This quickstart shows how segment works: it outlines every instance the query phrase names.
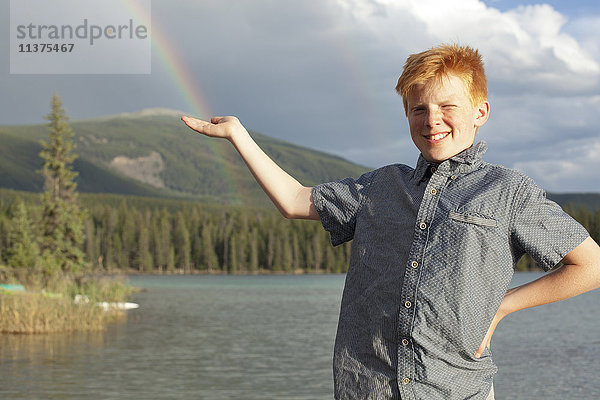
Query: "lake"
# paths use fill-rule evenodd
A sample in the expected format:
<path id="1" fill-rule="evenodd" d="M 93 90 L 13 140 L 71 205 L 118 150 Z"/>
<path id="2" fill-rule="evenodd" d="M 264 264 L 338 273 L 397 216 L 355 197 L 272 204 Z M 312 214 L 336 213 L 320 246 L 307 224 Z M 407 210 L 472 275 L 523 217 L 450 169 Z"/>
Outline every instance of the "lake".
<path id="1" fill-rule="evenodd" d="M 129 282 L 145 289 L 134 298 L 141 308 L 129 312 L 125 323 L 111 325 L 106 332 L 98 333 L 21 336 L 0 335 L 0 399 L 248 399 L 274 399 L 311 400 L 332 398 L 332 353 L 344 275 L 197 276 L 132 276 Z M 499 372 L 494 379 L 498 399 L 600 399 L 600 306 L 600 291 L 594 291 L 569 300 L 513 314 L 502 321 L 494 336 L 492 349 Z M 513 286 L 539 277 L 540 273 L 516 273 Z"/>

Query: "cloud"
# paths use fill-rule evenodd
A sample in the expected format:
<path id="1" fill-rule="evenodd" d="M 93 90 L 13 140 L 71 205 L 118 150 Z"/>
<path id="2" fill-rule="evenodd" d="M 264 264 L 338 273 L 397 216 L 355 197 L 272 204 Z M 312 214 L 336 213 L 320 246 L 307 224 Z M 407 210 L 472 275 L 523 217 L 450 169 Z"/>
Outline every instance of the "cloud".
<path id="1" fill-rule="evenodd" d="M 361 32 L 361 45 L 384 61 L 388 58 L 381 55 L 393 48 L 399 49 L 398 54 L 389 55 L 395 65 L 388 64 L 390 68 L 398 68 L 409 53 L 420 51 L 443 42 L 457 42 L 478 48 L 484 57 L 488 77 L 493 114 L 478 136 L 478 140 L 486 140 L 491 145 L 487 157 L 489 161 L 520 169 L 531 176 L 546 189 L 559 192 L 597 190 L 600 184 L 595 172 L 600 164 L 598 131 L 594 115 L 600 115 L 600 102 L 597 94 L 600 89 L 600 18 L 592 16 L 570 21 L 563 15 L 548 5 L 529 5 L 502 12 L 477 0 L 451 2 L 435 0 L 412 1 L 404 0 L 337 0 L 336 2 L 347 18 L 353 21 Z M 411 142 L 391 140 L 386 158 L 385 148 L 374 146 L 362 153 L 371 159 L 376 156 L 388 160 L 395 154 L 408 155 L 398 150 Z M 348 150 L 348 156 L 360 154 L 358 150 Z M 399 159 L 410 164 L 411 157 Z"/>
<path id="2" fill-rule="evenodd" d="M 524 90 L 547 94 L 569 94 L 592 93 L 600 88 L 600 63 L 594 56 L 592 44 L 581 46 L 577 38 L 565 31 L 567 18 L 547 4 L 522 6 L 506 12 L 502 12 L 477 0 L 466 0 L 449 2 L 444 0 L 335 0 L 342 10 L 363 26 L 363 32 L 370 34 L 389 48 L 396 46 L 410 50 L 430 47 L 441 42 L 457 42 L 471 45 L 481 50 L 484 57 L 491 85 L 502 88 L 503 92 L 512 93 Z M 584 39 L 588 36 L 581 31 L 581 35 Z M 582 25 L 591 23 L 582 21 Z"/>
<path id="3" fill-rule="evenodd" d="M 468 44 L 481 49 L 488 73 L 492 116 L 478 136 L 491 144 L 485 159 L 512 167 L 518 164 L 539 181 L 562 184 L 570 190 L 597 190 L 580 170 L 565 164 L 565 173 L 548 182 L 542 168 L 568 150 L 573 159 L 591 143 L 597 143 L 596 115 L 600 115 L 600 17 L 591 13 L 573 20 L 547 5 L 529 5 L 503 12 L 478 0 L 310 0 L 294 2 L 247 0 L 152 0 L 153 32 L 166 36 L 176 62 L 188 67 L 193 78 L 185 82 L 207 102 L 213 114 L 237 114 L 249 129 L 302 145 L 328 151 L 372 168 L 397 161 L 413 165 L 417 155 L 409 135 L 401 101 L 393 89 L 407 56 L 447 41 Z M 0 85 L 8 95 L 0 99 L 0 121 L 7 123 L 38 122 L 47 112 L 47 101 L 56 87 L 73 119 L 137 110 L 147 107 L 167 107 L 192 111 L 175 74 L 155 50 L 151 76 L 13 76 L 1 65 Z M 583 163 L 592 167 L 597 160 L 587 151 Z M 8 26 L 8 2 L 0 18 Z M 0 50 L 9 48 L 0 40 Z"/>
<path id="4" fill-rule="evenodd" d="M 515 168 L 530 176 L 534 176 L 540 186 L 549 191 L 561 192 L 576 191 L 581 191 L 583 186 L 580 182 L 586 182 L 587 191 L 597 191 L 600 186 L 600 176 L 597 171 L 600 164 L 600 138 L 590 140 L 572 143 L 566 147 L 564 142 L 557 146 L 552 156 L 547 159 L 530 161 L 518 162 L 514 164 Z"/>

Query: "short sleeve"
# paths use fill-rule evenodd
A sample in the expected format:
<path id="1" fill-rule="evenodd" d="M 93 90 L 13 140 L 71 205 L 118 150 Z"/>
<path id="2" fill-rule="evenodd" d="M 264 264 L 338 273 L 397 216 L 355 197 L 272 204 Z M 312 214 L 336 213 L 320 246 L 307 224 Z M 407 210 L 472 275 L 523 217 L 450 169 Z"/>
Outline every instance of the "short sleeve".
<path id="1" fill-rule="evenodd" d="M 336 246 L 353 239 L 356 222 L 356 217 L 364 201 L 367 192 L 374 178 L 376 170 L 361 175 L 358 179 L 348 178 L 339 181 L 321 184 L 314 187 L 312 191 L 313 202 L 318 213 L 322 224 L 326 231 L 330 232 L 332 245 Z"/>
<path id="2" fill-rule="evenodd" d="M 547 199 L 545 191 L 540 188 L 529 178 L 525 178 L 523 182 L 516 200 L 513 218 L 512 235 L 513 244 L 529 255 L 546 271 L 554 267 L 572 250 L 584 241 L 589 235 L 585 228 L 570 216 L 556 203 Z"/>

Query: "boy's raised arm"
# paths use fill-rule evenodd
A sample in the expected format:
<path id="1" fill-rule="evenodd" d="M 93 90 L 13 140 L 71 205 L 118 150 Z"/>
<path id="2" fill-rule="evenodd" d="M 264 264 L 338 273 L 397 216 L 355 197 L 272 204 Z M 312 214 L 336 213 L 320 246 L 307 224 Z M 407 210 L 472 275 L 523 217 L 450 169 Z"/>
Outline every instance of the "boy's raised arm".
<path id="1" fill-rule="evenodd" d="M 233 144 L 257 181 L 285 218 L 296 219 L 309 219 L 318 220 L 319 216 L 312 201 L 312 188 L 303 186 L 295 179 L 284 171 L 263 152 L 236 117 L 213 117 L 209 122 L 185 116 L 181 118 L 187 126 L 196 131 L 207 136 L 227 139 Z"/>

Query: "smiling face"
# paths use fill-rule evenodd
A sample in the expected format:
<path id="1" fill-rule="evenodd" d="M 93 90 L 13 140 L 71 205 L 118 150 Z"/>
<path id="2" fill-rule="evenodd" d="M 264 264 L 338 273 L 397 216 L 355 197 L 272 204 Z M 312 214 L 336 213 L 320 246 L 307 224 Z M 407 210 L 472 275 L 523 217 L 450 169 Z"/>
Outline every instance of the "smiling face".
<path id="1" fill-rule="evenodd" d="M 477 129 L 485 123 L 489 115 L 489 103 L 485 101 L 475 107 L 471 103 L 463 82 L 458 76 L 450 74 L 443 76 L 441 80 L 435 79 L 423 85 L 416 85 L 409 94 L 407 100 L 407 114 L 412 140 L 425 159 L 431 162 L 440 163 L 454 156 L 472 146 Z"/>

